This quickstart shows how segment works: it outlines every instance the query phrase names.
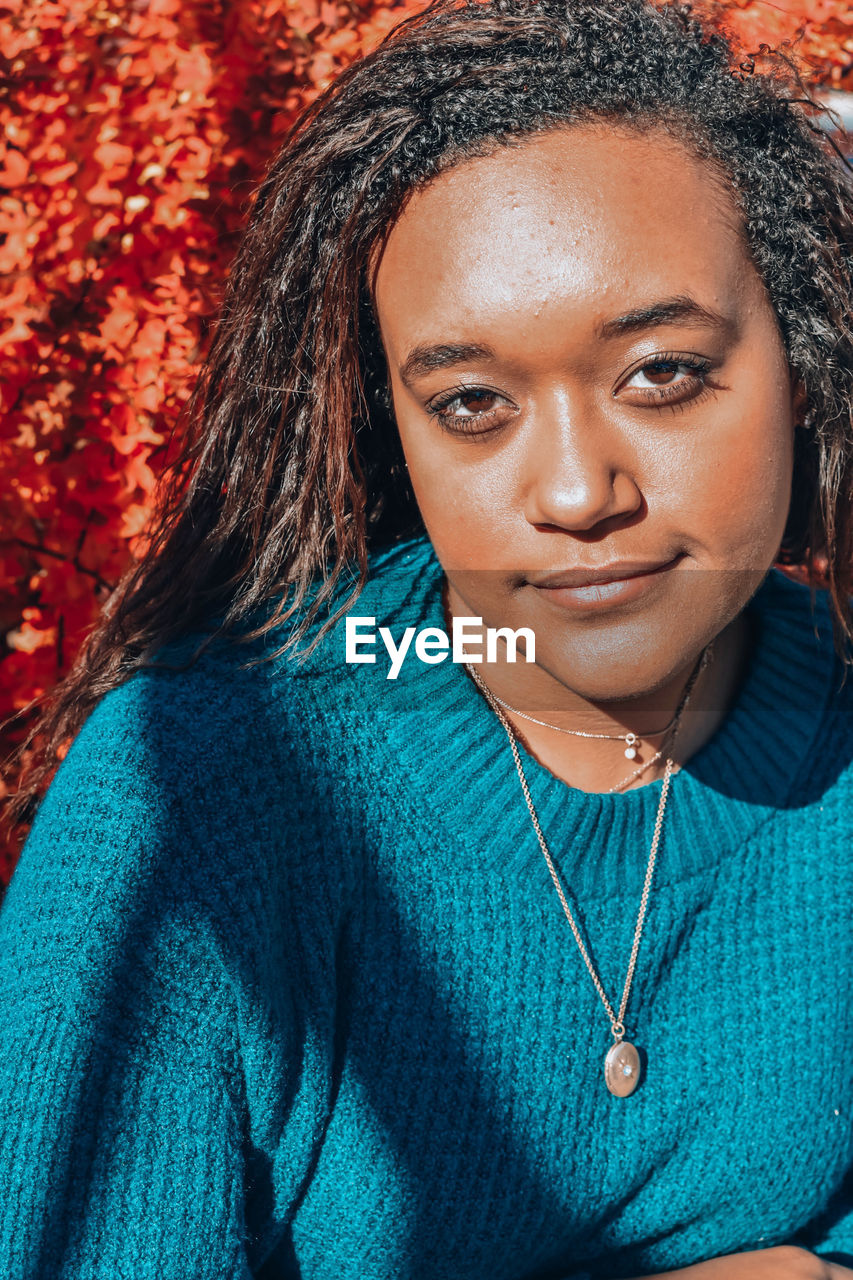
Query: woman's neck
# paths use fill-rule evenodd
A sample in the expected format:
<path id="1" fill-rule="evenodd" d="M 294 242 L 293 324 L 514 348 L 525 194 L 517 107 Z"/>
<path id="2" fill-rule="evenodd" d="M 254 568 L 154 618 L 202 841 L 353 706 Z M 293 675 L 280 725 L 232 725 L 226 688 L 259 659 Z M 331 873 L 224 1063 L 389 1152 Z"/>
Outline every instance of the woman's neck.
<path id="1" fill-rule="evenodd" d="M 750 633 L 748 618 L 742 613 L 714 641 L 709 661 L 697 672 L 689 697 L 678 720 L 676 736 L 653 731 L 666 729 L 674 719 L 702 655 L 693 655 L 665 684 L 647 695 L 620 702 L 590 702 L 535 664 L 498 662 L 478 665 L 476 673 L 493 695 L 544 724 L 538 724 L 502 706 L 502 710 L 526 749 L 557 777 L 581 791 L 598 792 L 642 786 L 662 776 L 668 755 L 681 767 L 711 739 L 727 715 L 741 681 L 749 655 Z M 579 730 L 586 734 L 624 735 L 631 731 L 642 738 L 637 758 L 627 759 L 625 738 L 601 738 L 577 736 L 559 729 Z M 465 614 L 464 602 L 459 601 L 455 610 L 452 588 L 445 595 L 447 614 Z M 637 771 L 660 751 L 660 758 L 641 773 Z"/>

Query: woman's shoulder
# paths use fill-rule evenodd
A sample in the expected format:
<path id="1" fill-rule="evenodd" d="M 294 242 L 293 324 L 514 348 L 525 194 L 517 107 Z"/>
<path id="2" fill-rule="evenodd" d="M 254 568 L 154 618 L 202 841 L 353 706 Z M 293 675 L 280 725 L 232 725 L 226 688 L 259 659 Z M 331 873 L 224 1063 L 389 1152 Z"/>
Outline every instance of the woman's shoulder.
<path id="1" fill-rule="evenodd" d="M 28 884 L 40 901 L 79 895 L 91 904 L 94 886 L 130 889 L 132 881 L 156 875 L 164 890 L 178 896 L 194 893 L 201 882 L 230 883 L 235 890 L 262 867 L 265 874 L 291 876 L 321 840 L 323 792 L 334 785 L 334 673 L 315 661 L 300 662 L 299 653 L 278 653 L 286 636 L 276 629 L 250 642 L 200 629 L 161 646 L 142 667 L 101 696 L 74 738 L 38 809 L 9 893 L 19 899 Z"/>
<path id="2" fill-rule="evenodd" d="M 242 776 L 270 755 L 269 745 L 261 752 L 260 741 L 287 734 L 286 698 L 275 707 L 275 732 L 271 723 L 274 705 L 269 674 L 262 663 L 249 665 L 258 656 L 250 647 L 218 640 L 202 648 L 206 636 L 198 632 L 161 648 L 148 662 L 102 696 L 72 742 L 51 787 L 54 805 L 62 794 L 84 790 L 111 797 L 128 797 L 135 792 L 149 807 L 157 802 L 167 807 L 173 821 L 178 817 L 178 799 L 186 806 L 194 791 L 200 791 L 204 782 L 224 772 L 233 777 Z"/>
<path id="3" fill-rule="evenodd" d="M 287 779 L 296 779 L 319 739 L 328 736 L 329 718 L 337 705 L 335 693 L 347 670 L 344 647 L 345 616 L 333 617 L 345 594 L 342 589 L 330 610 L 331 623 L 313 650 L 310 631 L 304 644 L 285 649 L 290 626 L 278 626 L 255 638 L 200 629 L 164 644 L 136 671 L 101 697 L 70 746 L 39 813 L 38 822 L 70 805 L 106 806 L 116 822 L 127 826 L 137 808 L 160 809 L 163 824 L 195 826 L 207 808 L 221 809 L 233 795 L 252 795 L 261 806 L 288 795 Z M 381 623 L 420 612 L 420 599 L 436 589 L 436 563 L 430 544 L 421 538 L 379 552 L 371 558 L 369 578 L 353 607 Z"/>
<path id="4" fill-rule="evenodd" d="M 338 581 L 329 599 L 307 621 L 307 627 L 295 644 L 290 640 L 320 587 L 316 581 L 295 613 L 256 635 L 276 606 L 271 600 L 231 632 L 219 631 L 217 620 L 161 645 L 131 676 L 105 694 L 91 713 L 71 751 L 79 757 L 93 739 L 129 757 L 158 742 L 176 759 L 200 749 L 229 749 L 228 742 L 252 756 L 252 743 L 299 729 L 302 735 L 319 685 L 343 675 L 347 616 L 371 616 L 378 626 L 406 622 L 423 614 L 434 601 L 442 573 L 430 543 L 424 536 L 376 550 L 369 556 L 367 581 L 358 590 L 355 572 Z"/>

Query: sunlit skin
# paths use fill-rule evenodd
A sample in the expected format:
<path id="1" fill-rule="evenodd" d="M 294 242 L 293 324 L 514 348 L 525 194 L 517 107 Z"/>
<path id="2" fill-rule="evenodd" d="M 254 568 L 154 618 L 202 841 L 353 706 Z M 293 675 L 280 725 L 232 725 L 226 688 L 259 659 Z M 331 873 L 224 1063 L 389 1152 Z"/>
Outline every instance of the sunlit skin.
<path id="1" fill-rule="evenodd" d="M 742 611 L 778 554 L 790 502 L 794 430 L 800 409 L 772 306 L 742 238 L 737 210 L 719 175 L 680 143 L 657 129 L 644 134 L 586 124 L 537 136 L 450 169 L 413 197 L 389 237 L 375 276 L 375 301 L 403 449 L 424 523 L 445 572 L 449 614 L 482 617 L 488 626 L 532 627 L 536 636 L 536 665 L 499 663 L 479 668 L 488 685 L 509 702 L 552 723 L 598 732 L 649 731 L 668 722 L 700 653 L 716 637 L 714 659 L 703 675 L 679 738 L 677 757 L 683 763 L 711 736 L 726 713 L 748 657 L 749 633 Z M 529 749 L 559 777 L 584 790 L 606 790 L 627 774 L 622 744 L 579 739 L 515 720 Z M 542 583 L 546 574 L 572 570 L 582 579 L 602 569 L 622 576 L 622 586 L 552 589 Z M 629 587 L 624 576 L 641 571 Z"/>

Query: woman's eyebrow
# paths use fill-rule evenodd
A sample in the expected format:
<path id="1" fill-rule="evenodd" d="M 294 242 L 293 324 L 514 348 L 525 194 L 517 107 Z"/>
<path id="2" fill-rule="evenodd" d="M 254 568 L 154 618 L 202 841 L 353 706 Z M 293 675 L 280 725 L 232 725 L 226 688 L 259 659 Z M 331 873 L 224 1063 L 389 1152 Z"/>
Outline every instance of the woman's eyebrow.
<path id="1" fill-rule="evenodd" d="M 602 338 L 618 337 L 642 329 L 659 325 L 690 321 L 727 329 L 732 328 L 734 322 L 730 319 L 686 295 L 680 295 L 657 301 L 643 307 L 634 309 L 610 320 L 602 322 L 596 327 L 596 334 Z"/>
<path id="2" fill-rule="evenodd" d="M 400 369 L 400 376 L 405 385 L 410 385 L 413 380 L 430 372 L 459 364 L 480 360 L 490 360 L 495 358 L 495 354 L 491 348 L 478 344 L 466 344 L 445 343 L 441 344 L 418 344 L 409 352 Z"/>

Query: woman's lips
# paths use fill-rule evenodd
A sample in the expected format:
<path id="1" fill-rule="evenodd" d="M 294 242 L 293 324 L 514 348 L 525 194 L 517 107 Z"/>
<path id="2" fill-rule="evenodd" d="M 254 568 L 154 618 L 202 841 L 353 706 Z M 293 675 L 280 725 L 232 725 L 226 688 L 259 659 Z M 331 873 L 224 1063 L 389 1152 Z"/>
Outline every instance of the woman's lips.
<path id="1" fill-rule="evenodd" d="M 529 581 L 544 599 L 557 606 L 588 611 L 633 601 L 656 585 L 661 575 L 675 566 L 682 557 L 676 556 L 666 561 L 640 564 L 634 562 L 608 566 L 593 570 L 575 570 L 553 573 Z"/>

